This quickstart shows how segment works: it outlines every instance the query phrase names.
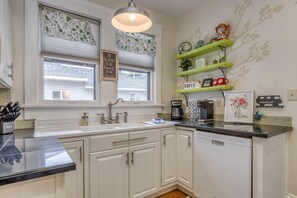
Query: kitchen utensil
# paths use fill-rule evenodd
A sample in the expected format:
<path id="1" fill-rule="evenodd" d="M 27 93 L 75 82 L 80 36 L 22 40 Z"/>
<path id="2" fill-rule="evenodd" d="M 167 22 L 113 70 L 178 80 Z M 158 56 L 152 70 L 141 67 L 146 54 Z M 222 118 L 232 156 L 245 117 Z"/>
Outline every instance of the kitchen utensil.
<path id="1" fill-rule="evenodd" d="M 12 107 L 13 103 L 11 102 L 9 102 L 6 106 L 8 109 L 9 111 Z"/>

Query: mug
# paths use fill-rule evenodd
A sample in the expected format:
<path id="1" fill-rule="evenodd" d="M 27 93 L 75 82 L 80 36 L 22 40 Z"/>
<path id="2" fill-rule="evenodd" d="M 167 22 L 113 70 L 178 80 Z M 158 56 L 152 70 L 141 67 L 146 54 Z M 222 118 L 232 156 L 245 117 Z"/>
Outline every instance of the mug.
<path id="1" fill-rule="evenodd" d="M 223 77 L 219 78 L 217 78 L 213 80 L 213 86 L 225 85 L 229 82 L 227 78 Z"/>

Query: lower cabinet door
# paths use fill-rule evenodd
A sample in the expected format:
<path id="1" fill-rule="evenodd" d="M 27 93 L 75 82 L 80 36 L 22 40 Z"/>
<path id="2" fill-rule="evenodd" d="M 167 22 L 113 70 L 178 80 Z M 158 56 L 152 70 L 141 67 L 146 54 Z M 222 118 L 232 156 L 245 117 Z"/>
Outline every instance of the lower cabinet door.
<path id="1" fill-rule="evenodd" d="M 68 172 L 65 173 L 65 190 L 66 198 L 83 198 L 84 196 L 84 175 L 83 154 L 83 141 L 77 141 L 75 142 L 71 142 L 63 143 L 65 149 L 73 161 L 75 162 L 76 166 L 76 170 Z"/>
<path id="2" fill-rule="evenodd" d="M 193 187 L 193 131 L 182 130 L 178 129 L 180 130 L 177 130 L 177 172 L 178 182 L 179 182 L 192 189 Z"/>
<path id="3" fill-rule="evenodd" d="M 167 130 L 162 130 L 162 136 L 161 140 L 162 140 L 161 152 L 162 158 L 161 157 L 162 167 L 162 186 L 175 182 L 176 182 L 177 177 L 176 176 L 177 169 L 176 168 L 176 162 L 177 164 L 176 157 L 176 134 L 175 129 L 165 129 Z"/>
<path id="4" fill-rule="evenodd" d="M 129 177 L 130 185 L 130 198 L 141 198 L 156 192 L 160 189 L 160 162 L 159 143 L 152 143 L 148 144 L 130 147 L 130 179 Z"/>
<path id="5" fill-rule="evenodd" d="M 128 160 L 129 152 L 128 148 L 123 148 L 121 149 L 116 149 L 108 151 L 99 152 L 90 154 L 90 198 L 128 198 L 129 193 L 128 192 L 129 188 L 128 181 L 128 175 L 129 171 Z"/>

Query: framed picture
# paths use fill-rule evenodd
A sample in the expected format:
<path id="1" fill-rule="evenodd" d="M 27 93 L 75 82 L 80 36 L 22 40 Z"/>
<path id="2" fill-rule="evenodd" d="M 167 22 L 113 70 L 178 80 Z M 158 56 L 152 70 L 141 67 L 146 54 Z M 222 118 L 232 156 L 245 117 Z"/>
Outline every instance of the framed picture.
<path id="1" fill-rule="evenodd" d="M 242 90 L 240 91 L 230 91 L 226 92 L 225 111 L 224 121 L 227 122 L 233 122 L 248 123 L 252 123 L 253 121 L 254 98 L 254 91 L 252 90 Z"/>
<path id="2" fill-rule="evenodd" d="M 201 67 L 206 66 L 206 59 L 204 58 L 198 58 L 200 59 L 196 59 L 195 63 L 196 67 L 197 68 Z"/>
<path id="3" fill-rule="evenodd" d="M 206 78 L 208 79 L 203 79 L 202 87 L 212 87 L 212 83 L 213 79 L 211 78 Z"/>
<path id="4" fill-rule="evenodd" d="M 114 51 L 105 50 L 101 49 L 100 52 L 100 79 L 102 80 L 113 81 L 117 81 L 118 79 L 118 53 Z"/>

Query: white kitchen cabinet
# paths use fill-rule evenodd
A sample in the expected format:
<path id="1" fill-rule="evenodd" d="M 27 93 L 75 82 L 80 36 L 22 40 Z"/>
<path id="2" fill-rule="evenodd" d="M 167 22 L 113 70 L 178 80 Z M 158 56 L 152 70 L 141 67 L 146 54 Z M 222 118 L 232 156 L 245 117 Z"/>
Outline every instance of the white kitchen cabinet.
<path id="1" fill-rule="evenodd" d="M 106 151 L 94 153 L 90 154 L 90 198 L 128 198 L 128 191 L 129 187 L 128 182 L 128 175 L 129 171 L 128 160 L 129 152 L 128 148 L 116 149 Z"/>
<path id="2" fill-rule="evenodd" d="M 130 147 L 130 177 L 129 181 L 130 185 L 130 198 L 141 198 L 156 192 L 159 190 L 160 169 L 159 163 L 160 165 L 159 143 L 152 143 L 136 146 Z"/>
<path id="3" fill-rule="evenodd" d="M 11 11 L 10 7 L 9 0 L 0 0 L 0 87 L 3 88 L 3 87 L 7 88 L 12 87 L 13 79 L 13 60 L 12 29 Z"/>
<path id="4" fill-rule="evenodd" d="M 177 178 L 177 174 L 176 163 L 177 163 L 176 158 L 176 132 L 174 128 L 171 129 L 161 130 L 161 138 L 162 142 L 161 149 L 161 157 L 162 155 L 161 162 L 161 168 L 162 172 L 161 176 L 162 180 L 162 186 L 164 186 L 171 183 L 176 182 Z"/>
<path id="5" fill-rule="evenodd" d="M 83 198 L 84 196 L 84 173 L 83 152 L 83 141 L 78 141 L 74 142 L 67 142 L 62 144 L 65 148 L 65 149 L 73 161 L 75 162 L 76 166 L 76 170 L 68 172 L 65 173 L 65 197 L 68 198 Z"/>
<path id="6" fill-rule="evenodd" d="M 193 131 L 191 130 L 178 129 L 177 132 L 177 178 L 178 182 L 182 184 L 191 189 L 193 188 Z"/>
<path id="7" fill-rule="evenodd" d="M 160 149 L 159 142 L 160 134 L 159 130 L 146 130 L 127 133 L 120 133 L 103 135 L 91 136 L 90 141 L 90 198 L 140 198 L 145 197 L 158 191 L 160 187 Z"/>
<path id="8" fill-rule="evenodd" d="M 65 198 L 64 179 L 64 173 L 53 175 L 37 178 L 21 182 L 19 182 L 7 185 L 0 186 L 0 197 L 3 198 Z"/>

